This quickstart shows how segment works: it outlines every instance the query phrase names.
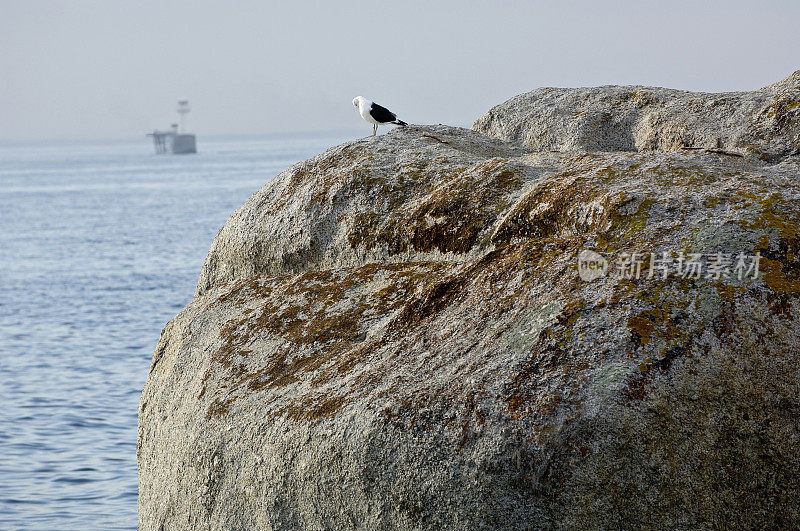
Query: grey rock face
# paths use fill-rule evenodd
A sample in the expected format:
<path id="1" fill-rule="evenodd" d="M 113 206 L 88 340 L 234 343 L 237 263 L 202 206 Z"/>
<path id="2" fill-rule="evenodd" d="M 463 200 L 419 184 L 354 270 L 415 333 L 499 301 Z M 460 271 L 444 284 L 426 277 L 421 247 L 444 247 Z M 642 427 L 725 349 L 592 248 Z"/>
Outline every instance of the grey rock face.
<path id="1" fill-rule="evenodd" d="M 584 153 L 537 152 L 463 129 L 435 126 L 399 128 L 383 136 L 346 143 L 285 171 L 247 201 L 220 231 L 205 262 L 195 298 L 163 331 L 140 402 L 138 451 L 140 529 L 475 529 L 796 527 L 800 522 L 800 370 L 800 161 L 789 155 L 777 163 L 704 151 Z M 662 275 L 644 259 L 638 279 L 616 270 L 633 253 L 669 253 L 700 254 L 701 276 Z M 580 278 L 577 255 L 590 248 L 613 265 L 591 283 Z M 736 276 L 734 258 L 739 252 L 761 256 L 757 278 Z M 728 272 L 707 276 L 717 252 L 731 257 Z"/>
<path id="2" fill-rule="evenodd" d="M 217 284 L 262 273 L 279 275 L 315 269 L 412 260 L 457 261 L 477 256 L 486 245 L 476 237 L 497 216 L 494 192 L 486 189 L 505 179 L 522 179 L 513 172 L 518 169 L 509 159 L 526 151 L 466 130 L 442 126 L 418 127 L 410 126 L 383 136 L 370 137 L 338 146 L 288 169 L 255 194 L 231 217 L 215 239 L 203 266 L 198 286 L 199 295 Z M 475 197 L 462 196 L 463 203 L 455 205 L 437 203 L 435 192 L 444 185 L 476 190 Z M 438 210 L 458 207 L 462 214 L 456 227 L 440 227 L 435 221 Z"/>
<path id="3" fill-rule="evenodd" d="M 800 152 L 800 70 L 786 79 L 757 91 L 709 94 L 639 86 L 614 86 L 572 89 L 544 88 L 517 96 L 493 108 L 474 123 L 473 129 L 492 137 L 518 143 L 538 151 L 674 151 L 687 148 L 721 149 L 774 162 Z"/>

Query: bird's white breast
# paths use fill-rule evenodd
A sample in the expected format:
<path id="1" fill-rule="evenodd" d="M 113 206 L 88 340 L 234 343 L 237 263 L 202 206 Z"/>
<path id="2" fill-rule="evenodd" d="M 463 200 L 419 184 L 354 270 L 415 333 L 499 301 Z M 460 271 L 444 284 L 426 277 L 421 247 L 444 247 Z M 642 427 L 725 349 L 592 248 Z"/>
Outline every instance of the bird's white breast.
<path id="1" fill-rule="evenodd" d="M 363 98 L 359 98 L 359 112 L 363 119 L 369 123 L 373 124 L 380 125 L 370 114 L 369 112 L 372 105 L 372 102 Z"/>

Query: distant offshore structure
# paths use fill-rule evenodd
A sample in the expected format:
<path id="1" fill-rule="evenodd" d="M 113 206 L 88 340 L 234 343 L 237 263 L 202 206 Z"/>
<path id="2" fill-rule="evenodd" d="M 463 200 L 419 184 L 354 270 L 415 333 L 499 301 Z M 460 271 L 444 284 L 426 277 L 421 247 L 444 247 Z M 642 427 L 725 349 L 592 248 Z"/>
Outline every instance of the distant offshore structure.
<path id="1" fill-rule="evenodd" d="M 190 110 L 188 100 L 179 100 L 177 110 L 180 117 L 179 121 L 180 125 L 176 123 L 171 124 L 170 130 L 164 131 L 155 130 L 145 136 L 153 138 L 154 147 L 157 154 L 170 152 L 174 154 L 187 154 L 196 153 L 196 138 L 194 134 L 186 134 L 184 124 L 185 116 Z"/>

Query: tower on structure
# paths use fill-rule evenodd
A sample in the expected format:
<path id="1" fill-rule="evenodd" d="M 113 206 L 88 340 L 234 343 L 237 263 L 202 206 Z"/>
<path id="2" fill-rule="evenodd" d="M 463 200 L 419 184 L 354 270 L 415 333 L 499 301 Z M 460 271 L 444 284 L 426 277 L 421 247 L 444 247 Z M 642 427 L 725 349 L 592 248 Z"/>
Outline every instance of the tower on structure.
<path id="1" fill-rule="evenodd" d="M 177 109 L 179 116 L 179 124 L 172 124 L 170 130 L 164 131 L 155 130 L 147 135 L 153 137 L 154 145 L 156 153 L 164 153 L 171 152 L 174 154 L 183 154 L 196 153 L 196 139 L 195 135 L 187 133 L 185 126 L 186 114 L 190 112 L 189 102 L 185 99 L 178 100 Z"/>

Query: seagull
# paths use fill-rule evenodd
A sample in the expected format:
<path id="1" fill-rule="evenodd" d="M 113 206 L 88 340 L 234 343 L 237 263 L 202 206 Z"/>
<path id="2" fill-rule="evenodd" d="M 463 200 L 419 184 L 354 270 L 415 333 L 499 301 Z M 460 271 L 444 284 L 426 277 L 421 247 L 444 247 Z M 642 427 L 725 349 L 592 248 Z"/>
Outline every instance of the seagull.
<path id="1" fill-rule="evenodd" d="M 396 115 L 384 107 L 360 96 L 353 99 L 353 104 L 358 110 L 363 119 L 369 123 L 373 124 L 373 136 L 375 136 L 379 125 L 386 124 L 393 124 L 403 126 L 409 125 L 407 123 L 397 119 Z"/>

